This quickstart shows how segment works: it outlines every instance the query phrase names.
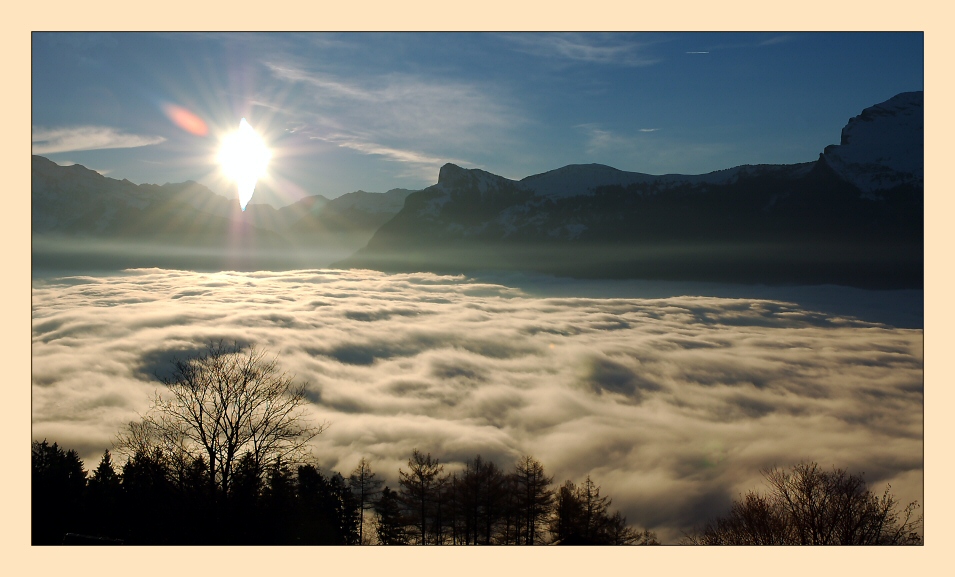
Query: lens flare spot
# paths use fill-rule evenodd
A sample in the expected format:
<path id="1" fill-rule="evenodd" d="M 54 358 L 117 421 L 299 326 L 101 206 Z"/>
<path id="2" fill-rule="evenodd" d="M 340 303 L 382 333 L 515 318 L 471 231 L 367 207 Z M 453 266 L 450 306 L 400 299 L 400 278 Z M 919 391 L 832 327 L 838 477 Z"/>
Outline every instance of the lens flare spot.
<path id="1" fill-rule="evenodd" d="M 208 128 L 206 123 L 198 116 L 187 109 L 177 105 L 167 103 L 162 105 L 162 110 L 173 123 L 180 128 L 192 134 L 199 136 L 204 136 L 208 134 Z"/>
<path id="2" fill-rule="evenodd" d="M 271 153 L 260 136 L 254 131 L 244 117 L 240 122 L 239 130 L 223 138 L 218 160 L 223 171 L 226 175 L 237 183 L 240 205 L 243 211 L 252 197 L 257 180 L 264 175 Z"/>

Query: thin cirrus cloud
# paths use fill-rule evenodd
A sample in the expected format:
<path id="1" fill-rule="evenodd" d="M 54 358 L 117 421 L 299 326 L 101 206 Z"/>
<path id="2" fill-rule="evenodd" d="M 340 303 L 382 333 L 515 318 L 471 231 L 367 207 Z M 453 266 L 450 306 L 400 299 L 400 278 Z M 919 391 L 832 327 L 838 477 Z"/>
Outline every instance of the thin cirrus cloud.
<path id="1" fill-rule="evenodd" d="M 594 64 L 608 64 L 635 67 L 654 65 L 660 60 L 644 53 L 645 44 L 629 41 L 623 41 L 613 36 L 587 34 L 555 34 L 551 33 L 541 34 L 529 33 L 531 34 L 507 34 L 500 37 L 510 42 L 518 50 L 534 55 L 566 61 Z"/>
<path id="2" fill-rule="evenodd" d="M 158 144 L 165 141 L 165 137 L 128 134 L 111 127 L 103 126 L 86 126 L 55 128 L 46 128 L 34 126 L 32 130 L 32 154 L 51 154 L 64 152 L 103 149 L 130 148 L 140 147 Z"/>
<path id="3" fill-rule="evenodd" d="M 312 445 L 313 456 L 324 469 L 348 473 L 364 455 L 392 488 L 413 449 L 431 453 L 453 470 L 478 453 L 508 469 L 523 453 L 538 457 L 557 484 L 591 475 L 632 524 L 657 531 L 665 541 L 676 542 L 683 531 L 726 510 L 733 497 L 761 485 L 760 469 L 809 459 L 862 472 L 878 491 L 888 482 L 901 501 L 922 500 L 923 396 L 922 330 L 894 328 L 800 309 L 789 303 L 768 300 L 679 297 L 662 299 L 533 297 L 515 288 L 458 277 L 331 270 L 243 273 L 202 273 L 148 269 L 107 277 L 77 277 L 33 282 L 32 383 L 33 435 L 78 450 L 90 469 L 124 424 L 143 412 L 172 358 L 200 351 L 210 339 L 258 345 L 277 355 L 280 364 L 307 385 L 312 419 L 332 425 Z"/>
<path id="4" fill-rule="evenodd" d="M 780 44 L 792 41 L 794 37 L 790 35 L 778 35 L 759 42 L 758 45 L 761 46 L 767 46 Z"/>
<path id="5" fill-rule="evenodd" d="M 433 168 L 448 161 L 447 154 L 460 156 L 487 149 L 492 141 L 500 143 L 509 132 L 522 124 L 522 116 L 498 96 L 490 96 L 477 84 L 398 74 L 345 79 L 328 72 L 312 69 L 290 57 L 283 61 L 269 60 L 263 63 L 275 80 L 300 86 L 306 96 L 302 100 L 285 111 L 304 127 L 298 131 L 313 137 L 326 140 L 365 154 L 378 155 L 393 161 L 427 165 Z M 433 169 L 427 176 L 433 178 Z"/>
<path id="6" fill-rule="evenodd" d="M 308 138 L 315 140 L 322 140 L 338 146 L 370 155 L 376 155 L 391 161 L 408 164 L 411 168 L 407 173 L 398 176 L 412 176 L 426 180 L 433 179 L 440 166 L 448 162 L 467 165 L 468 162 L 451 158 L 431 156 L 414 150 L 404 150 L 358 139 L 354 135 L 344 134 L 331 134 L 326 136 L 312 136 Z"/>
<path id="7" fill-rule="evenodd" d="M 658 150 L 659 142 L 654 145 L 638 136 L 626 136 L 599 126 L 595 124 L 583 124 L 575 127 L 584 131 L 585 137 L 585 152 L 591 156 L 601 156 L 609 152 L 623 157 L 640 158 L 645 159 L 649 156 L 655 154 Z M 655 132 L 659 129 L 639 129 L 640 133 Z"/>
<path id="8" fill-rule="evenodd" d="M 776 35 L 757 41 L 751 41 L 732 43 L 725 43 L 716 45 L 708 46 L 706 51 L 688 51 L 687 54 L 707 54 L 717 51 L 733 49 L 743 49 L 758 48 L 768 46 L 773 46 L 787 43 L 797 40 L 796 36 L 787 34 Z"/>

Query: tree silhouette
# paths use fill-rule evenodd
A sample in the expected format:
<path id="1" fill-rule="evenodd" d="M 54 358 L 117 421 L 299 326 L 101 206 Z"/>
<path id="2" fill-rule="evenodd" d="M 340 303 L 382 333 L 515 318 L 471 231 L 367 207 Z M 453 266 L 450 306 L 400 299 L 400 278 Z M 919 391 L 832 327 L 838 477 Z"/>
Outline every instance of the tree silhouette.
<path id="1" fill-rule="evenodd" d="M 83 463 L 74 450 L 63 451 L 55 442 L 51 445 L 46 440 L 31 442 L 32 528 L 32 541 L 34 545 L 49 544 L 61 544 L 66 532 L 81 532 L 84 524 L 82 507 L 86 484 L 86 472 L 83 468 Z"/>
<path id="2" fill-rule="evenodd" d="M 492 462 L 485 460 L 478 454 L 475 458 L 467 461 L 460 480 L 457 484 L 458 497 L 463 514 L 464 543 L 478 543 L 491 544 L 497 525 L 504 515 L 504 502 L 507 494 L 502 490 L 505 482 L 503 472 Z"/>
<path id="3" fill-rule="evenodd" d="M 557 491 L 553 513 L 549 527 L 554 543 L 564 545 L 626 545 L 639 544 L 648 545 L 657 544 L 656 537 L 652 532 L 645 530 L 641 533 L 634 530 L 627 525 L 626 518 L 618 512 L 609 515 L 610 497 L 600 494 L 600 487 L 588 476 L 579 487 L 569 480 Z"/>
<path id="4" fill-rule="evenodd" d="M 338 511 L 334 501 L 335 497 L 330 482 L 314 465 L 308 464 L 298 467 L 295 484 L 296 502 L 292 518 L 284 519 L 287 524 L 298 523 L 294 543 L 299 544 L 315 545 L 326 544 L 341 544 L 337 524 Z"/>
<path id="5" fill-rule="evenodd" d="M 122 471 L 123 511 L 124 540 L 130 544 L 167 544 L 182 543 L 181 530 L 183 526 L 176 517 L 173 507 L 175 502 L 174 488 L 165 456 L 158 447 L 149 452 L 139 451 L 124 464 Z"/>
<path id="6" fill-rule="evenodd" d="M 129 454 L 159 446 L 173 471 L 182 473 L 200 459 L 205 462 L 212 501 L 228 494 L 237 460 L 247 452 L 256 466 L 265 469 L 281 460 L 294 460 L 306 444 L 323 430 L 324 426 L 310 426 L 305 419 L 305 385 L 294 385 L 291 377 L 278 369 L 277 360 L 252 347 L 244 351 L 236 345 L 226 346 L 220 343 L 210 343 L 205 351 L 192 359 L 173 361 L 173 376 L 160 378 L 165 387 L 155 395 L 151 408 L 141 423 L 132 423 L 117 444 Z"/>
<path id="7" fill-rule="evenodd" d="M 259 535 L 265 535 L 265 544 L 285 545 L 294 543 L 294 537 L 296 530 L 292 521 L 295 517 L 296 507 L 296 491 L 294 475 L 289 465 L 280 458 L 268 467 L 266 487 L 264 487 L 262 499 L 264 514 L 263 530 Z"/>
<path id="8" fill-rule="evenodd" d="M 382 491 L 379 499 L 375 502 L 376 520 L 376 535 L 380 544 L 385 545 L 404 545 L 408 543 L 408 538 L 406 530 L 407 521 L 404 519 L 401 500 L 396 493 L 386 486 Z"/>
<path id="9" fill-rule="evenodd" d="M 246 452 L 238 461 L 233 473 L 233 477 L 227 499 L 227 509 L 225 526 L 231 535 L 231 541 L 236 544 L 255 544 L 260 541 L 260 535 L 263 524 L 262 496 L 265 485 L 265 471 L 258 465 L 250 452 Z"/>
<path id="10" fill-rule="evenodd" d="M 582 515 L 582 507 L 577 495 L 578 489 L 572 481 L 568 480 L 556 492 L 554 511 L 549 527 L 553 542 L 559 544 L 568 544 L 576 542 L 581 531 L 580 526 L 580 519 Z"/>
<path id="11" fill-rule="evenodd" d="M 770 491 L 764 495 L 752 492 L 734 503 L 729 513 L 708 523 L 693 535 L 688 535 L 683 542 L 693 544 L 762 545 L 878 545 L 921 544 L 921 538 L 918 532 L 922 525 L 922 516 L 914 516 L 918 503 L 914 502 L 901 509 L 887 486 L 881 497 L 875 495 L 867 487 L 861 475 L 851 475 L 841 468 L 823 472 L 815 462 L 796 464 L 791 470 L 775 468 L 763 472 Z"/>
<path id="12" fill-rule="evenodd" d="M 611 501 L 609 497 L 600 495 L 600 487 L 595 484 L 588 474 L 583 485 L 579 488 L 578 497 L 582 506 L 582 515 L 581 519 L 582 525 L 580 535 L 585 543 L 598 543 L 609 525 L 607 512 Z"/>
<path id="13" fill-rule="evenodd" d="M 360 511 L 358 501 L 354 496 L 348 483 L 341 474 L 336 472 L 327 479 L 329 488 L 326 498 L 328 516 L 334 529 L 335 544 L 346 545 L 352 545 L 359 544 L 359 529 Z"/>
<path id="14" fill-rule="evenodd" d="M 408 462 L 409 472 L 399 469 L 399 477 L 400 489 L 399 498 L 406 509 L 407 515 L 419 544 L 428 544 L 428 528 L 433 529 L 432 523 L 440 474 L 443 470 L 443 465 L 439 464 L 438 459 L 431 457 L 430 453 L 423 455 L 415 448 L 412 455 Z"/>
<path id="15" fill-rule="evenodd" d="M 87 485 L 87 500 L 86 513 L 89 524 L 89 529 L 94 535 L 102 537 L 115 537 L 119 535 L 112 535 L 116 530 L 122 497 L 121 479 L 113 467 L 110 451 L 105 450 L 100 462 L 89 478 Z"/>
<path id="16" fill-rule="evenodd" d="M 548 489 L 553 479 L 545 475 L 543 465 L 528 455 L 521 458 L 516 465 L 515 478 L 517 489 L 514 494 L 519 518 L 519 537 L 524 544 L 531 545 L 543 542 L 543 533 L 542 529 L 551 513 L 553 505 L 553 491 Z"/>
<path id="17" fill-rule="evenodd" d="M 363 531 L 364 523 L 364 513 L 374 507 L 374 503 L 378 498 L 382 481 L 375 478 L 375 473 L 371 471 L 370 464 L 366 458 L 362 457 L 359 462 L 358 466 L 353 470 L 348 480 L 353 494 L 358 502 L 360 519 L 359 522 L 359 544 L 365 544 Z"/>
<path id="18" fill-rule="evenodd" d="M 607 544 L 612 545 L 659 545 L 655 534 L 649 530 L 645 530 L 641 532 L 637 531 L 628 525 L 625 517 L 619 511 L 615 511 L 609 518 L 605 528 Z"/>

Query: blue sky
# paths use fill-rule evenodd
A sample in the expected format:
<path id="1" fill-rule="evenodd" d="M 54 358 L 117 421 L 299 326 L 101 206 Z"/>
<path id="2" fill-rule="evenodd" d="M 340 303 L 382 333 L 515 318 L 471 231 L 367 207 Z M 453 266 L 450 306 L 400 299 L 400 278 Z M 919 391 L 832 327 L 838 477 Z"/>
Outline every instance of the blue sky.
<path id="1" fill-rule="evenodd" d="M 235 194 L 215 162 L 219 141 L 245 117 L 272 149 L 272 160 L 253 201 L 282 205 L 312 193 L 332 198 L 358 189 L 379 192 L 398 187 L 417 189 L 436 183 L 439 167 L 448 161 L 517 179 L 576 163 L 599 163 L 635 172 L 697 174 L 744 164 L 814 161 L 826 145 L 838 143 L 841 127 L 863 109 L 902 92 L 924 89 L 922 33 L 786 33 L 392 33 L 388 34 L 90 33 L 34 33 L 32 37 L 32 107 L 33 151 L 62 164 L 79 163 L 111 177 L 145 184 L 197 180 L 224 194 Z"/>

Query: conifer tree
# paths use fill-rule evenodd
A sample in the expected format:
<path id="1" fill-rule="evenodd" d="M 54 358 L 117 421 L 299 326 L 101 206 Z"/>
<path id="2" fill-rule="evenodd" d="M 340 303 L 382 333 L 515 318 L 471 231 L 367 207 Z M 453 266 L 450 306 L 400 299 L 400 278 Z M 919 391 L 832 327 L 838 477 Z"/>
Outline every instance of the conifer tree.
<path id="1" fill-rule="evenodd" d="M 386 486 L 382 491 L 379 499 L 375 502 L 376 522 L 375 526 L 378 542 L 383 545 L 404 545 L 408 543 L 408 536 L 405 528 L 407 523 L 403 516 L 402 506 L 399 495 Z"/>
<path id="2" fill-rule="evenodd" d="M 139 451 L 123 465 L 121 485 L 123 492 L 123 525 L 126 532 L 124 539 L 130 544 L 182 544 L 181 533 L 178 529 L 182 526 L 175 517 L 174 504 L 174 488 L 165 456 L 158 447 L 149 452 Z"/>
<path id="3" fill-rule="evenodd" d="M 74 450 L 63 451 L 55 442 L 51 445 L 45 440 L 41 442 L 33 441 L 31 445 L 31 460 L 32 538 L 34 544 L 60 544 L 67 532 L 81 532 L 84 523 L 82 507 L 86 485 L 86 472 L 83 468 L 83 463 Z"/>
<path id="4" fill-rule="evenodd" d="M 543 529 L 550 514 L 553 506 L 553 492 L 549 487 L 554 479 L 545 475 L 543 465 L 538 461 L 530 456 L 524 456 L 517 462 L 515 476 L 518 488 L 515 494 L 520 520 L 520 534 L 523 538 L 522 542 L 527 545 L 531 545 L 543 542 Z"/>
<path id="5" fill-rule="evenodd" d="M 432 528 L 432 522 L 439 476 L 443 469 L 436 458 L 432 458 L 430 454 L 423 455 L 416 448 L 408 462 L 409 471 L 399 470 L 400 498 L 419 544 L 428 544 L 428 530 Z"/>
<path id="6" fill-rule="evenodd" d="M 92 473 L 87 484 L 87 502 L 86 513 L 90 529 L 95 536 L 117 538 L 120 534 L 118 512 L 121 502 L 121 491 L 120 477 L 113 467 L 110 451 L 106 450 L 96 468 Z"/>
<path id="7" fill-rule="evenodd" d="M 364 544 L 364 515 L 365 511 L 373 509 L 375 501 L 377 501 L 382 483 L 371 470 L 370 464 L 366 458 L 362 457 L 359 462 L 358 466 L 352 472 L 348 479 L 350 488 L 358 503 L 359 511 L 359 544 Z"/>

